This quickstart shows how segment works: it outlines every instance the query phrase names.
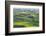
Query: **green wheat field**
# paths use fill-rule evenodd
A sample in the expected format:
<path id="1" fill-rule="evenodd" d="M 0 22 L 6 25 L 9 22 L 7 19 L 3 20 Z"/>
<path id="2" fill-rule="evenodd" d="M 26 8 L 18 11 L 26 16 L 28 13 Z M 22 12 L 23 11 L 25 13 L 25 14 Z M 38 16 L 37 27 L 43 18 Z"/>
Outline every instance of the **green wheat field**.
<path id="1" fill-rule="evenodd" d="M 29 8 L 14 8 L 13 11 L 13 24 L 14 28 L 27 27 L 38 27 L 39 25 L 39 9 Z"/>

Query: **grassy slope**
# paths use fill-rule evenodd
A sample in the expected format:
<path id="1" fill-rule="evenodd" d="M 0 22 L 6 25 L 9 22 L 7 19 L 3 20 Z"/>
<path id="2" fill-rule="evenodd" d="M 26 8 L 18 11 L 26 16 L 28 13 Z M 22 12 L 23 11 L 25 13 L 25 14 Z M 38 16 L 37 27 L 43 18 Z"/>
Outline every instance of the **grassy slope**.
<path id="1" fill-rule="evenodd" d="M 25 19 L 22 21 L 16 21 L 15 19 L 14 23 L 14 27 L 16 25 L 22 25 L 26 27 L 38 26 L 39 22 L 39 20 L 38 22 L 39 18 L 37 14 L 36 13 L 28 12 L 31 13 L 32 16 L 33 14 L 34 18 L 33 18 L 21 17 L 17 16 L 15 17 L 19 18 L 17 17 Z M 18 14 L 19 14 L 19 13 L 18 12 Z M 27 13 L 26 12 L 26 14 L 27 14 Z"/>

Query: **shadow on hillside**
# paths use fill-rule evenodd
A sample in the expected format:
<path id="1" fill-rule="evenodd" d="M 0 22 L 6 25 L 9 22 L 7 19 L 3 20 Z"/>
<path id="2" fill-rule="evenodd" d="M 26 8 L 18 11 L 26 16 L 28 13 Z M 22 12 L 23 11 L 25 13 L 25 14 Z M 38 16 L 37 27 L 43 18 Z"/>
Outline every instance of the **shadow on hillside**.
<path id="1" fill-rule="evenodd" d="M 15 28 L 26 27 L 24 25 L 14 25 L 14 29 Z"/>

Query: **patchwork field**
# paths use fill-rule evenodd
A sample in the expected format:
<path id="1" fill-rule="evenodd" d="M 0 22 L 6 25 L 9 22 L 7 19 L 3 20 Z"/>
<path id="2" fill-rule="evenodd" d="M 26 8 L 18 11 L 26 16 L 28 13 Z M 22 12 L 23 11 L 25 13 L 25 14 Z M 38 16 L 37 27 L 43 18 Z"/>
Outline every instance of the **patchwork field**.
<path id="1" fill-rule="evenodd" d="M 24 10 L 20 11 L 22 10 L 16 11 L 14 11 L 14 15 L 13 17 L 14 19 L 13 21 L 14 23 L 13 22 L 14 26 L 13 24 L 14 28 L 19 27 L 17 28 L 22 27 L 38 27 L 39 25 L 39 13 L 34 11 L 31 11 L 27 10 L 29 11 L 24 11 L 25 9 Z"/>

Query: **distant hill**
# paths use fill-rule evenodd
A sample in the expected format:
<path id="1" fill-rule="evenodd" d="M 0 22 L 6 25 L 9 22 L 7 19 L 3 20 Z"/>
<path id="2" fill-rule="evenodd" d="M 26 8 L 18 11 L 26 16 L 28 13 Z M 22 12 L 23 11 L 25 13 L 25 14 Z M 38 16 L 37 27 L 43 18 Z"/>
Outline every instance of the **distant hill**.
<path id="1" fill-rule="evenodd" d="M 14 8 L 13 11 L 16 12 L 34 12 L 38 13 L 39 11 L 39 9 L 34 8 L 36 9 L 32 8 Z"/>

